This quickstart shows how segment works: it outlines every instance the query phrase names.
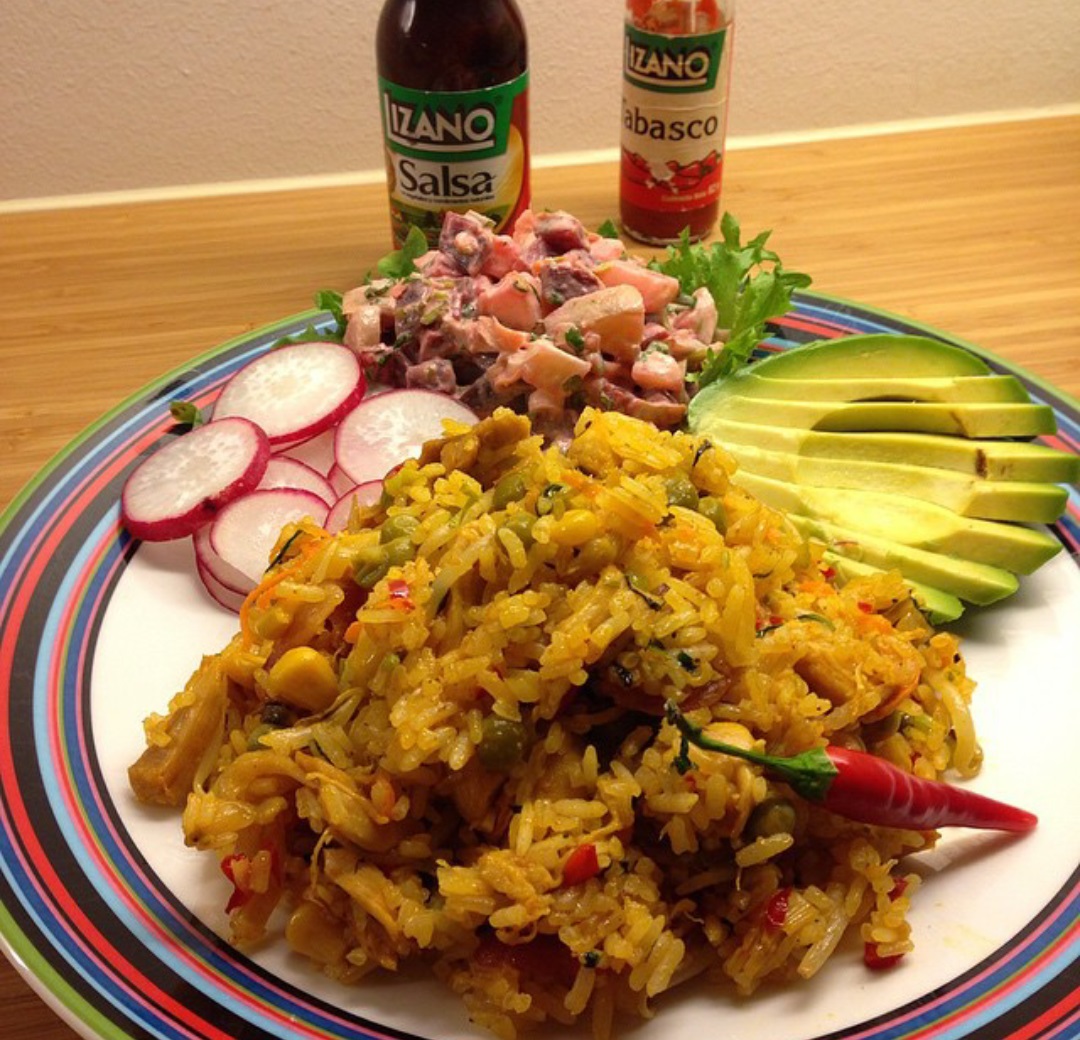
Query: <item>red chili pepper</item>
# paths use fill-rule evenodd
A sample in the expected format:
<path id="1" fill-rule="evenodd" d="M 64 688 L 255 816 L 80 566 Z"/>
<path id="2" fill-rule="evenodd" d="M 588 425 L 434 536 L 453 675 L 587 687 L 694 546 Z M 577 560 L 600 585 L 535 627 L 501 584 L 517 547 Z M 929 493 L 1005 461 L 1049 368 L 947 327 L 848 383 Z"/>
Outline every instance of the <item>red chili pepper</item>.
<path id="1" fill-rule="evenodd" d="M 600 869 L 596 846 L 590 842 L 576 847 L 566 861 L 563 872 L 563 885 L 570 886 L 580 884 L 599 873 Z"/>
<path id="2" fill-rule="evenodd" d="M 836 747 L 815 748 L 794 756 L 782 757 L 753 752 L 709 738 L 700 728 L 687 720 L 672 701 L 666 705 L 667 720 L 679 730 L 683 744 L 675 765 L 683 773 L 692 767 L 688 754 L 689 744 L 738 757 L 760 765 L 787 784 L 799 795 L 837 814 L 856 821 L 874 825 L 926 831 L 947 825 L 1013 831 L 1029 831 L 1037 825 L 1037 817 L 1029 812 L 943 782 L 919 778 L 872 754 Z"/>

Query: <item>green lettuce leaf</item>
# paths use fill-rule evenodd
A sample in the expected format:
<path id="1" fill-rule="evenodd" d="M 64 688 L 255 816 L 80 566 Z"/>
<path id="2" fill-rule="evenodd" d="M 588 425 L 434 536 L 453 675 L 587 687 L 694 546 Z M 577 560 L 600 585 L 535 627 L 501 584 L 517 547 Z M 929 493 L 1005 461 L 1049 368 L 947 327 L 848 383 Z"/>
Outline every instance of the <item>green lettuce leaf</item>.
<path id="1" fill-rule="evenodd" d="M 748 242 L 742 243 L 739 223 L 729 212 L 721 219 L 721 239 L 711 243 L 692 244 L 686 231 L 677 244 L 668 247 L 666 255 L 652 264 L 655 268 L 678 279 L 683 293 L 688 295 L 701 286 L 708 289 L 717 307 L 718 328 L 730 330 L 722 351 L 710 351 L 696 378 L 700 387 L 727 376 L 748 363 L 757 344 L 765 337 L 767 322 L 791 310 L 794 291 L 811 285 L 810 275 L 785 270 L 777 254 L 766 247 L 772 231 L 763 231 Z"/>

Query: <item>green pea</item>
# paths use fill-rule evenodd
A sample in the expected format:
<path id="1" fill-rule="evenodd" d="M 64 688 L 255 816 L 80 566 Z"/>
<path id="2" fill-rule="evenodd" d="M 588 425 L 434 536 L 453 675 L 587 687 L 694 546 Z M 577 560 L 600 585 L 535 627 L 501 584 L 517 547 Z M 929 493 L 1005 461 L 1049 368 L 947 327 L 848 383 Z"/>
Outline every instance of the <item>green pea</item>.
<path id="1" fill-rule="evenodd" d="M 262 736 L 279 728 L 266 723 L 261 723 L 251 730 L 248 736 L 247 747 L 247 751 L 253 751 L 264 750 L 265 748 L 261 741 Z"/>
<path id="2" fill-rule="evenodd" d="M 747 831 L 750 837 L 757 839 L 786 833 L 793 834 L 797 823 L 797 817 L 794 805 L 790 800 L 782 797 L 773 797 L 760 802 L 751 813 L 747 825 Z"/>
<path id="3" fill-rule="evenodd" d="M 544 516 L 554 512 L 560 513 L 565 504 L 561 500 L 570 490 L 567 486 L 559 483 L 552 483 L 545 486 L 539 495 L 536 504 L 536 510 L 538 515 Z"/>
<path id="4" fill-rule="evenodd" d="M 477 747 L 477 755 L 484 768 L 497 772 L 507 772 L 522 759 L 529 745 L 529 736 L 527 728 L 523 722 L 501 718 L 495 715 L 488 715 L 483 718 L 481 740 Z"/>
<path id="5" fill-rule="evenodd" d="M 704 496 L 699 500 L 698 510 L 702 515 L 713 523 L 719 533 L 725 534 L 727 530 L 727 516 L 726 509 L 722 500 L 713 496 Z"/>
<path id="6" fill-rule="evenodd" d="M 361 588 L 372 589 L 387 573 L 390 566 L 389 560 L 384 556 L 378 559 L 359 566 L 354 573 L 354 580 Z"/>
<path id="7" fill-rule="evenodd" d="M 514 533 L 526 548 L 530 547 L 533 543 L 532 529 L 536 522 L 536 517 L 529 513 L 521 512 L 508 517 L 504 521 L 502 526 Z"/>
<path id="8" fill-rule="evenodd" d="M 389 566 L 400 566 L 413 559 L 416 551 L 416 547 L 408 535 L 403 535 L 386 542 L 383 546 Z"/>
<path id="9" fill-rule="evenodd" d="M 387 518 L 383 523 L 380 533 L 380 542 L 384 544 L 394 541 L 399 538 L 409 536 L 419 527 L 419 520 L 411 514 L 396 514 Z"/>
<path id="10" fill-rule="evenodd" d="M 528 488 L 527 482 L 520 472 L 512 472 L 503 476 L 495 485 L 493 492 L 493 507 L 497 510 L 505 509 L 511 502 L 519 501 L 526 496 Z"/>
<path id="11" fill-rule="evenodd" d="M 292 710 L 285 704 L 279 701 L 269 701 L 264 704 L 260 714 L 260 722 L 271 727 L 279 727 L 289 725 L 292 718 Z"/>
<path id="12" fill-rule="evenodd" d="M 664 478 L 664 485 L 669 505 L 682 507 L 696 510 L 699 504 L 698 493 L 692 482 L 684 474 L 674 474 Z"/>
<path id="13" fill-rule="evenodd" d="M 407 535 L 403 535 L 381 545 L 375 558 L 360 565 L 354 573 L 354 581 L 363 588 L 368 589 L 373 587 L 386 575 L 392 566 L 400 566 L 412 559 L 415 555 L 416 547 Z"/>
<path id="14" fill-rule="evenodd" d="M 575 573 L 580 575 L 596 573 L 617 560 L 620 553 L 619 543 L 615 536 L 610 533 L 603 533 L 588 540 L 580 549 L 575 564 Z"/>

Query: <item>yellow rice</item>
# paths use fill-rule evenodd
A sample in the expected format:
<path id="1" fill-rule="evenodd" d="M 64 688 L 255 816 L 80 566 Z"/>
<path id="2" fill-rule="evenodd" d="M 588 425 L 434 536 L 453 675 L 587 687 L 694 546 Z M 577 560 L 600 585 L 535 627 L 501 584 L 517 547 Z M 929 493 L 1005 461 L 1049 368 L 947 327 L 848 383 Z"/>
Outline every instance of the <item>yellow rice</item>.
<path id="1" fill-rule="evenodd" d="M 613 1034 L 622 1016 L 651 1016 L 668 989 L 696 975 L 747 996 L 761 985 L 810 978 L 849 934 L 891 957 L 913 948 L 905 914 L 918 877 L 903 873 L 902 857 L 933 844 L 935 834 L 860 826 L 807 803 L 745 761 L 695 750 L 686 776 L 674 769 L 679 737 L 661 716 L 668 697 L 718 739 L 783 755 L 830 743 L 867 749 L 923 776 L 976 772 L 980 757 L 967 707 L 971 691 L 954 636 L 931 632 L 896 574 L 842 586 L 785 519 L 730 483 L 733 461 L 716 445 L 611 413 L 585 412 L 567 449 L 545 448 L 525 419 L 504 411 L 470 429 L 457 427 L 386 479 L 383 499 L 335 537 L 307 523 L 283 532 L 277 560 L 245 606 L 239 635 L 204 662 L 164 716 L 147 720 L 148 750 L 130 773 L 140 798 L 182 806 L 185 840 L 220 857 L 236 888 L 230 923 L 238 945 L 263 940 L 274 909 L 286 908 L 285 941 L 345 983 L 420 961 L 462 997 L 473 1020 L 508 1039 L 538 1021 L 587 1022 L 598 1039 Z M 569 858 L 584 844 L 595 848 L 598 873 L 572 884 L 564 876 Z M 769 824 L 768 809 L 780 799 L 788 825 Z"/>

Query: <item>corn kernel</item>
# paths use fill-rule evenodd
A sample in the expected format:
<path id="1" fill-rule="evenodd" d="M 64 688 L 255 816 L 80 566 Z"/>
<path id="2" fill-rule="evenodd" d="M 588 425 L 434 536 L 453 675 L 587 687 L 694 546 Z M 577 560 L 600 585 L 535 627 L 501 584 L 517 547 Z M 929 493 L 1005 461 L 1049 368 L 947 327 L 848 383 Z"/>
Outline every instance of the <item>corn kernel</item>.
<path id="1" fill-rule="evenodd" d="M 289 649 L 274 664 L 267 675 L 266 688 L 270 697 L 311 712 L 321 711 L 333 703 L 339 693 L 336 673 L 328 659 L 311 647 L 302 646 Z"/>
<path id="2" fill-rule="evenodd" d="M 577 547 L 583 545 L 598 535 L 600 528 L 600 523 L 597 515 L 588 509 L 574 508 L 567 511 L 552 527 L 551 540 L 561 546 Z"/>

